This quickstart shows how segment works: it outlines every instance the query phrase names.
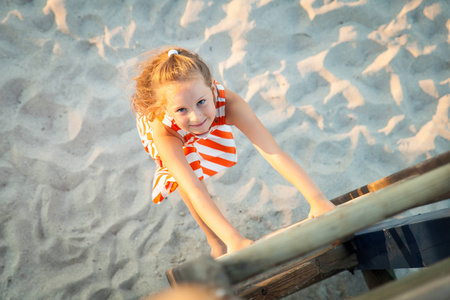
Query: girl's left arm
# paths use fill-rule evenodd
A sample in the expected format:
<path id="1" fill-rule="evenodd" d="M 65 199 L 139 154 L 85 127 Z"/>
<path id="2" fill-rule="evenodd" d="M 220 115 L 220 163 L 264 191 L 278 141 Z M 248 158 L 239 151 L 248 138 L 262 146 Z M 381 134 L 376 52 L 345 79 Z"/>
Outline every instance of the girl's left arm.
<path id="1" fill-rule="evenodd" d="M 226 97 L 227 101 L 226 108 L 226 120 L 227 124 L 235 126 L 245 134 L 265 159 L 283 176 L 295 186 L 303 195 L 311 206 L 309 217 L 316 217 L 335 208 L 334 204 L 329 201 L 310 177 L 297 162 L 281 149 L 273 137 L 257 117 L 249 105 L 238 95 L 230 90 L 226 90 Z"/>

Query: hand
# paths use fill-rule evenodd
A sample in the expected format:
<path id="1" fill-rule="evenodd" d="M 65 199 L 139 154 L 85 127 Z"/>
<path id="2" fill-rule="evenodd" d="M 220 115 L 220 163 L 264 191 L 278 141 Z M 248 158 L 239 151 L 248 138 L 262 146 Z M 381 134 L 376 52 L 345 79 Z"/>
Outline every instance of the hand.
<path id="1" fill-rule="evenodd" d="M 312 206 L 308 216 L 309 219 L 317 217 L 323 214 L 336 208 L 336 206 L 331 202 L 327 200 L 326 201 L 322 201 L 318 203 L 316 203 Z"/>
<path id="2" fill-rule="evenodd" d="M 227 245 L 227 254 L 229 254 L 235 252 L 239 250 L 247 247 L 254 243 L 253 241 L 245 238 L 235 242 L 231 245 Z"/>

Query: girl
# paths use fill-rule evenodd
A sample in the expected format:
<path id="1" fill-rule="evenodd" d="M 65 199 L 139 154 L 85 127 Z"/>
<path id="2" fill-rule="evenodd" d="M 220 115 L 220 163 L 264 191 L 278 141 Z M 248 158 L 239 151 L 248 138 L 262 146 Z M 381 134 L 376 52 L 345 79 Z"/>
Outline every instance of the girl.
<path id="1" fill-rule="evenodd" d="M 209 69 L 196 53 L 177 47 L 157 52 L 140 65 L 140 73 L 136 79 L 136 91 L 132 98 L 132 105 L 137 115 L 137 123 L 141 139 L 146 150 L 153 158 L 157 165 L 153 185 L 153 202 L 159 203 L 178 187 L 179 193 L 195 219 L 205 233 L 214 258 L 224 254 L 233 252 L 250 245 L 252 241 L 242 236 L 224 217 L 209 195 L 203 180 L 236 163 L 236 151 L 230 125 L 234 125 L 245 134 L 265 159 L 282 175 L 299 189 L 311 206 L 309 217 L 314 217 L 333 209 L 334 205 L 328 201 L 320 190 L 300 166 L 288 155 L 282 151 L 274 139 L 256 116 L 251 108 L 240 96 L 218 84 L 212 77 Z"/>

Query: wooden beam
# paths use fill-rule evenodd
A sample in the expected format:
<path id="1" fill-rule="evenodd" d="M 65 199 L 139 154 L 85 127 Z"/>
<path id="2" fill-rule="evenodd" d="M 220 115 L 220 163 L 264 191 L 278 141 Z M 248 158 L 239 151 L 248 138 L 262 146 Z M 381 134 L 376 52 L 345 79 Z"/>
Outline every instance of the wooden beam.
<path id="1" fill-rule="evenodd" d="M 307 263 L 308 260 L 312 261 L 314 257 L 319 254 L 314 254 L 307 258 L 301 258 L 293 260 L 283 267 L 277 268 L 272 271 L 260 274 L 243 283 L 241 283 L 234 287 L 237 294 L 244 298 L 253 299 L 282 298 L 326 278 L 345 270 L 341 268 L 332 269 L 337 266 L 329 265 L 330 269 L 326 272 L 319 271 L 319 268 L 310 268 L 315 265 Z M 407 178 L 425 173 L 445 164 L 450 163 L 450 151 L 444 153 L 420 163 L 385 177 L 372 183 L 336 198 L 331 201 L 337 205 L 344 203 L 363 195 L 383 188 L 394 183 Z M 389 270 L 362 270 L 369 288 L 372 289 L 385 283 L 396 279 L 393 271 Z M 333 257 L 337 247 L 342 247 L 342 245 L 328 247 L 319 253 L 321 257 Z M 347 269 L 350 269 L 356 266 L 350 263 Z M 281 231 L 293 226 L 296 224 L 279 230 Z M 350 257 L 342 258 L 343 262 Z M 310 274 L 310 279 L 305 275 Z"/>
<path id="2" fill-rule="evenodd" d="M 331 200 L 335 205 L 339 205 L 347 202 L 369 193 L 374 192 L 395 183 L 408 178 L 426 173 L 439 167 L 450 163 L 450 151 L 441 154 L 422 162 L 397 172 L 378 180 L 361 187 L 350 192 L 342 195 Z M 450 198 L 450 193 L 447 193 L 434 200 L 438 201 Z"/>
<path id="3" fill-rule="evenodd" d="M 309 286 L 334 275 L 342 271 L 354 268 L 357 264 L 356 256 L 350 241 L 342 244 L 332 245 L 317 253 L 304 258 L 293 261 L 286 265 L 281 267 L 259 275 L 246 282 L 236 285 L 233 289 L 237 295 L 245 299 L 280 299 Z"/>
<path id="4" fill-rule="evenodd" d="M 428 172 L 440 166 L 450 163 L 450 151 L 438 155 L 427 160 L 387 176 L 374 182 L 368 184 L 331 200 L 336 206 L 347 202 L 369 193 L 374 192 L 399 181 Z M 395 276 L 392 270 L 387 269 L 385 270 L 363 270 L 363 274 L 367 284 L 370 289 L 386 283 L 395 279 Z M 437 197 L 433 202 L 450 198 L 450 192 Z"/>
<path id="5" fill-rule="evenodd" d="M 326 248 L 318 253 L 302 258 L 291 261 L 286 265 L 261 274 L 239 284 L 234 287 L 236 294 L 245 299 L 280 299 L 322 280 L 330 277 L 342 271 L 355 268 L 362 269 L 369 290 L 396 279 L 395 274 L 391 271 L 383 269 L 410 268 L 415 268 L 427 266 L 450 256 L 450 236 L 446 233 L 450 227 L 450 208 L 400 219 L 392 219 L 382 222 L 355 234 L 352 240 L 343 244 L 335 245 Z M 389 238 L 393 233 L 389 232 L 398 232 L 398 239 Z"/>
<path id="6" fill-rule="evenodd" d="M 348 259 L 355 254 L 350 254 L 348 246 L 345 246 L 345 251 L 341 250 L 344 246 L 335 243 L 319 253 L 296 259 L 288 263 L 283 267 L 276 268 L 259 275 L 244 283 L 237 284 L 234 289 L 239 292 L 241 296 L 264 299 L 277 295 L 276 297 L 283 297 L 318 281 L 331 276 L 347 268 L 352 268 L 354 261 Z M 341 204 L 348 201 L 370 192 L 376 191 L 401 180 L 413 177 L 428 172 L 446 164 L 450 164 L 450 151 L 416 165 L 386 177 L 368 185 L 332 200 L 336 204 Z M 176 282 L 183 282 L 178 273 L 179 266 L 166 272 L 167 276 L 172 286 L 176 286 Z M 300 225 L 306 221 L 303 221 L 282 229 L 263 238 L 260 240 L 265 240 L 272 235 Z M 336 255 L 343 255 L 342 258 L 343 265 L 336 265 L 332 263 L 334 258 L 339 257 Z M 446 196 L 435 199 L 436 200 L 449 198 L 450 192 L 447 192 Z M 303 274 L 311 276 L 309 281 Z M 319 262 L 320 267 L 311 262 Z M 225 272 L 225 268 L 221 269 Z"/>
<path id="7" fill-rule="evenodd" d="M 366 229 L 359 232 L 354 235 L 354 242 L 358 259 L 358 269 L 365 270 L 395 269 L 406 268 L 417 268 L 429 266 L 450 256 L 450 236 L 449 232 L 450 224 L 450 208 L 447 208 L 423 214 L 397 219 L 388 220 Z"/>
<path id="8" fill-rule="evenodd" d="M 394 270 L 384 269 L 382 270 L 362 270 L 362 273 L 367 286 L 370 290 L 381 286 L 389 282 L 396 280 L 396 276 Z"/>
<path id="9" fill-rule="evenodd" d="M 397 300 L 401 299 L 416 300 L 422 299 L 444 300 L 448 300 L 450 293 L 450 258 L 448 258 L 431 266 L 420 270 L 403 278 L 387 284 L 355 298 L 352 300 Z"/>
<path id="10" fill-rule="evenodd" d="M 433 199 L 443 194 L 450 192 L 450 163 L 421 175 L 396 183 L 376 192 L 370 193 L 346 204 L 338 207 L 334 210 L 307 222 L 280 232 L 239 251 L 222 257 L 217 260 L 223 267 L 228 276 L 231 284 L 236 283 L 269 269 L 277 265 L 329 244 L 336 240 L 342 239 L 354 233 L 375 223 L 406 210 L 429 203 Z"/>
<path id="11" fill-rule="evenodd" d="M 226 274 L 221 265 L 216 262 L 210 255 L 204 255 L 193 260 L 181 265 L 176 268 L 171 269 L 166 272 L 166 276 L 172 287 L 177 287 L 181 282 L 182 284 L 189 283 L 200 283 L 202 284 L 219 286 L 229 292 L 231 292 L 231 285 Z"/>

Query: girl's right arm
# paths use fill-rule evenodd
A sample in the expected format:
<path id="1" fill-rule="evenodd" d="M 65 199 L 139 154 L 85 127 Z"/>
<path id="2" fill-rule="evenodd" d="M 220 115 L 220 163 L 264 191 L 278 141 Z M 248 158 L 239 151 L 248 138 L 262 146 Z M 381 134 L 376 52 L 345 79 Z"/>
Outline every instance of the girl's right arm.
<path id="1" fill-rule="evenodd" d="M 241 97 L 232 91 L 226 90 L 227 98 L 226 115 L 227 113 L 227 123 L 235 126 L 245 134 L 265 159 L 283 176 L 295 186 L 296 186 L 311 206 L 309 217 L 316 217 L 335 208 L 334 204 L 329 201 L 312 179 L 299 164 L 281 149 L 273 137 L 257 117 L 248 103 L 244 101 Z"/>
<path id="2" fill-rule="evenodd" d="M 162 161 L 177 182 L 179 186 L 188 196 L 191 202 L 198 214 L 209 228 L 228 246 L 232 248 L 235 245 L 245 240 L 240 234 L 226 219 L 222 214 L 209 195 L 208 191 L 195 174 L 184 155 L 182 138 L 174 131 L 168 128 L 158 120 L 156 118 L 151 124 L 154 142 Z"/>

